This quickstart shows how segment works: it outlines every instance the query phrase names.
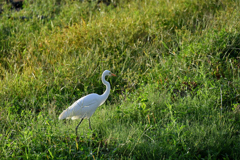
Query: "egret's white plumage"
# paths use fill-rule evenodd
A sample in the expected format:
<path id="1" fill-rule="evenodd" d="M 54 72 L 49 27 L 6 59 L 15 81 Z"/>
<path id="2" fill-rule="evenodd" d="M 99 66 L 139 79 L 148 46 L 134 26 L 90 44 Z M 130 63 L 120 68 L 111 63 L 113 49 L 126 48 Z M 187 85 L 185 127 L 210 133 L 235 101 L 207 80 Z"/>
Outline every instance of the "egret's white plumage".
<path id="1" fill-rule="evenodd" d="M 59 119 L 59 120 L 67 118 L 65 119 L 67 119 L 71 118 L 72 120 L 81 118 L 81 120 L 77 127 L 76 128 L 76 135 L 77 133 L 77 129 L 78 127 L 81 123 L 84 118 L 88 118 L 89 120 L 89 127 L 91 130 L 90 119 L 90 118 L 99 106 L 100 106 L 105 102 L 108 97 L 110 93 L 110 83 L 105 80 L 105 76 L 116 76 L 116 75 L 107 70 L 105 70 L 102 75 L 102 81 L 105 86 L 106 84 L 106 91 L 101 95 L 94 93 L 87 95 L 81 98 L 75 102 L 69 107 L 60 114 Z"/>
<path id="2" fill-rule="evenodd" d="M 71 118 L 72 120 L 76 119 L 85 118 L 90 118 L 97 108 L 99 105 L 100 107 L 101 98 L 100 100 L 100 95 L 93 93 L 91 94 L 90 94 L 81 98 L 75 102 L 69 107 L 65 110 L 63 111 L 59 117 L 60 121 L 62 119 L 68 118 L 67 119 Z"/>

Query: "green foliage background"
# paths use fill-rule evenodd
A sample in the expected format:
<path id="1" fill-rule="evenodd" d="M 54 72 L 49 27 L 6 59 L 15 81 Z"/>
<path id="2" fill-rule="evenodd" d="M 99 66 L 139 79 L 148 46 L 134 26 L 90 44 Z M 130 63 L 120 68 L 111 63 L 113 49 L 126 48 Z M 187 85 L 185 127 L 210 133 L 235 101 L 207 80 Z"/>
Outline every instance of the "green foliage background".
<path id="1" fill-rule="evenodd" d="M 240 53 L 240 7 L 240 2 L 236 0 L 186 0 L 166 1 L 152 0 L 148 1 L 140 0 L 114 0 L 108 5 L 94 1 L 40 0 L 33 1 L 25 0 L 23 9 L 18 12 L 11 10 L 9 4 L 2 5 L 3 11 L 0 15 L 0 121 L 0 144 L 1 148 L 0 155 L 4 159 L 148 159 L 239 159 L 240 141 Z M 59 121 L 58 116 L 61 112 L 79 98 L 92 92 L 102 94 L 106 88 L 101 81 L 101 73 L 106 69 L 110 70 L 118 76 L 108 78 L 112 88 L 110 96 L 104 105 L 99 107 L 91 119 L 94 132 L 88 131 L 88 124 L 84 121 L 79 129 L 80 139 L 76 140 L 74 129 L 79 121 Z"/>

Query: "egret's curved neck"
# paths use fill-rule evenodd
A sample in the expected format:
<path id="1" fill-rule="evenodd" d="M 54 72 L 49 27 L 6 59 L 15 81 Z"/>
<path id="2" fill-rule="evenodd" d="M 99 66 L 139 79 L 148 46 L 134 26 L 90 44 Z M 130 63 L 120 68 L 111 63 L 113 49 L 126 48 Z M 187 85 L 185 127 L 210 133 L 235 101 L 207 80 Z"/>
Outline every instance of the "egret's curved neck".
<path id="1" fill-rule="evenodd" d="M 106 100 L 108 97 L 110 93 L 110 83 L 105 80 L 105 75 L 102 75 L 102 82 L 105 86 L 106 84 L 106 90 L 105 91 L 101 96 L 102 100 L 101 104 L 103 104 Z"/>

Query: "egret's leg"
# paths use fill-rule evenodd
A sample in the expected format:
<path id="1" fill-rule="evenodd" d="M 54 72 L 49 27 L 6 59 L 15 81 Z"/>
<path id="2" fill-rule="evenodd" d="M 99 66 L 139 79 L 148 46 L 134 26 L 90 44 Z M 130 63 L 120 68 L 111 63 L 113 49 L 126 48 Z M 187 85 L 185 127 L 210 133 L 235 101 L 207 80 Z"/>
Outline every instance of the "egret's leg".
<path id="1" fill-rule="evenodd" d="M 91 129 L 92 130 L 90 121 L 90 117 L 89 119 L 89 129 Z"/>
<path id="2" fill-rule="evenodd" d="M 76 137 L 77 135 L 77 130 L 79 126 L 83 120 L 84 119 L 83 117 L 77 126 L 76 129 Z"/>

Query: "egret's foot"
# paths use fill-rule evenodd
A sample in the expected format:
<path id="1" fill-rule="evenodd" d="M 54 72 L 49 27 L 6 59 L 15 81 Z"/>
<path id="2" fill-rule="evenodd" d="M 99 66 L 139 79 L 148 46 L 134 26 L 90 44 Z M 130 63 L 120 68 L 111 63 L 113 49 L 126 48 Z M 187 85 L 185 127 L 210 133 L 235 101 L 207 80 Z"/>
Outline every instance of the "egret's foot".
<path id="1" fill-rule="evenodd" d="M 79 141 L 79 137 L 77 135 L 76 140 L 77 141 Z"/>
<path id="2" fill-rule="evenodd" d="M 96 134 L 94 133 L 92 133 L 92 137 L 95 138 L 96 136 Z"/>

